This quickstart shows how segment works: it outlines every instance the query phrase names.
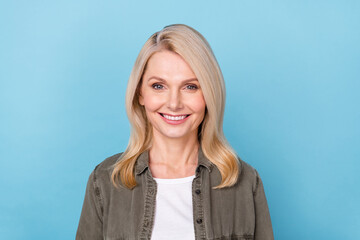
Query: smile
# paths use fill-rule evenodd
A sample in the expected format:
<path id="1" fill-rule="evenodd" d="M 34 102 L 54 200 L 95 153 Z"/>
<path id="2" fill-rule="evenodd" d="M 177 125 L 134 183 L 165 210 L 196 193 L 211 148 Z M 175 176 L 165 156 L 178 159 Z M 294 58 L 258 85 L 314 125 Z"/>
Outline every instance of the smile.
<path id="1" fill-rule="evenodd" d="M 174 121 L 180 121 L 188 117 L 190 115 L 175 115 L 177 116 L 162 114 L 164 113 L 160 113 L 160 115 L 166 119 Z"/>

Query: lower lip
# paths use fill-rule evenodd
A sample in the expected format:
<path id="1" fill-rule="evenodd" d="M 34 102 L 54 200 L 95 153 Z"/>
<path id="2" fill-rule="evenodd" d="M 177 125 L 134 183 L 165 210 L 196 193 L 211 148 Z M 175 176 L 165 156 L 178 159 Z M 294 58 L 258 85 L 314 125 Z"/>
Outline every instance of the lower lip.
<path id="1" fill-rule="evenodd" d="M 187 120 L 190 115 L 189 115 L 185 118 L 181 120 L 171 120 L 164 117 L 160 114 L 159 114 L 164 121 L 169 124 L 173 125 L 177 125 L 183 123 Z"/>

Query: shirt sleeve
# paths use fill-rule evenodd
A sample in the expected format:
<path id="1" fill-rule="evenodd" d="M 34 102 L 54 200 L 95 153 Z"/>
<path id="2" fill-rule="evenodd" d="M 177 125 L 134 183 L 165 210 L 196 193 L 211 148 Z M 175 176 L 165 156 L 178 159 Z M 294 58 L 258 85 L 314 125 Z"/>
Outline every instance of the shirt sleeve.
<path id="1" fill-rule="evenodd" d="M 76 240 L 98 240 L 103 239 L 103 235 L 102 231 L 103 227 L 102 217 L 101 194 L 100 189 L 97 185 L 96 180 L 95 169 L 91 174 L 88 180 L 84 201 L 81 214 L 79 223 L 76 235 Z"/>
<path id="2" fill-rule="evenodd" d="M 274 240 L 273 232 L 272 227 L 269 211 L 262 181 L 258 173 L 256 172 L 257 176 L 256 177 L 256 187 L 254 193 L 255 215 L 255 229 L 254 240 Z"/>

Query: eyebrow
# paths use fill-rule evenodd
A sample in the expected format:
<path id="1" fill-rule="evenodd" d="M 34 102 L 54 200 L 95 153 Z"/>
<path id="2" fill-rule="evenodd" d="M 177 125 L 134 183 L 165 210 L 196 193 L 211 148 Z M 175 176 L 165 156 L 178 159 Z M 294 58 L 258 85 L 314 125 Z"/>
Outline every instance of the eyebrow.
<path id="1" fill-rule="evenodd" d="M 166 80 L 160 77 L 154 76 L 151 77 L 147 79 L 149 80 L 146 81 L 150 81 L 151 79 L 155 79 L 161 81 L 166 82 Z M 186 79 L 180 82 L 183 83 L 194 81 L 198 81 L 198 79 L 196 78 L 189 78 L 191 79 Z"/>

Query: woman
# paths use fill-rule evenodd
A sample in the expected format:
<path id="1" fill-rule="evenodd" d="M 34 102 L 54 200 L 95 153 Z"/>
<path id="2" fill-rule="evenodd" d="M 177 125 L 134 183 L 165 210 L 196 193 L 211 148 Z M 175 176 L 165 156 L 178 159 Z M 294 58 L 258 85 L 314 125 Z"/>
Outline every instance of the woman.
<path id="1" fill-rule="evenodd" d="M 269 213 L 261 179 L 255 169 L 239 159 L 224 137 L 222 127 L 225 99 L 224 81 L 220 69 L 209 45 L 202 35 L 188 26 L 179 24 L 168 26 L 151 36 L 143 47 L 136 61 L 129 80 L 126 97 L 127 112 L 132 128 L 129 144 L 125 152 L 108 158 L 96 167 L 89 179 L 77 233 L 76 239 L 250 239 L 273 239 L 273 235 Z"/>

